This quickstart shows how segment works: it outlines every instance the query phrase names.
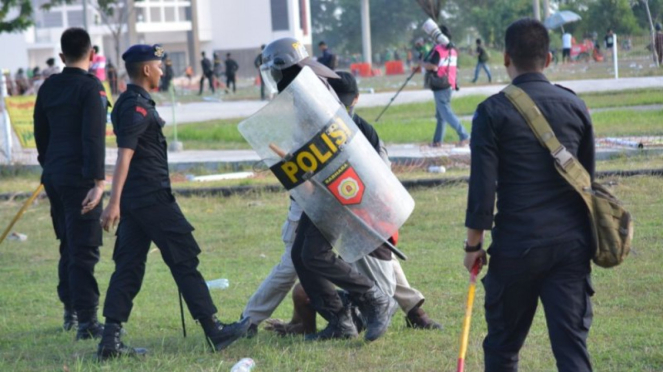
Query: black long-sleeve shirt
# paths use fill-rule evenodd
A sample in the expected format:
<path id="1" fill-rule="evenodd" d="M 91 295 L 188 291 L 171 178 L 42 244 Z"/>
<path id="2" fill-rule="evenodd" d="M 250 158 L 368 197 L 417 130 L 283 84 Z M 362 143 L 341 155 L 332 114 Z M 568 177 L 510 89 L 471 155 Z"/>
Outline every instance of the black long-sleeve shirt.
<path id="1" fill-rule="evenodd" d="M 111 115 L 114 131 L 116 135 L 118 148 L 125 148 L 134 150 L 134 154 L 131 160 L 126 182 L 123 189 L 122 199 L 142 197 L 158 191 L 170 189 L 170 182 L 167 155 L 167 143 L 162 131 L 165 122 L 160 117 L 155 107 L 155 103 L 148 92 L 143 88 L 133 84 L 128 84 L 127 89 L 118 99 Z"/>
<path id="2" fill-rule="evenodd" d="M 225 67 L 226 71 L 225 71 L 227 76 L 231 76 L 235 75 L 239 68 L 239 67 L 238 63 L 234 60 L 230 58 L 227 58 L 225 62 Z"/>
<path id="3" fill-rule="evenodd" d="M 38 94 L 34 112 L 34 132 L 38 153 L 38 160 L 43 169 L 43 174 L 53 174 L 79 177 L 86 179 L 100 180 L 105 178 L 105 136 L 108 101 L 104 88 L 96 77 L 81 69 L 65 67 L 62 73 L 53 75 L 43 83 Z"/>
<path id="4" fill-rule="evenodd" d="M 466 226 L 473 229 L 486 230 L 492 229 L 492 245 L 489 252 L 494 255 L 518 256 L 528 249 L 588 238 L 588 212 L 580 196 L 557 172 L 550 152 L 541 145 L 525 120 L 502 92 L 489 98 L 479 105 L 473 119 L 471 141 L 471 170 L 466 217 Z M 570 91 L 550 83 L 543 74 L 532 73 L 522 75 L 513 80 L 513 84 L 524 90 L 537 105 L 560 141 L 580 162 L 593 178 L 595 149 L 591 120 L 584 102 Z M 497 214 L 493 216 L 497 194 Z"/>

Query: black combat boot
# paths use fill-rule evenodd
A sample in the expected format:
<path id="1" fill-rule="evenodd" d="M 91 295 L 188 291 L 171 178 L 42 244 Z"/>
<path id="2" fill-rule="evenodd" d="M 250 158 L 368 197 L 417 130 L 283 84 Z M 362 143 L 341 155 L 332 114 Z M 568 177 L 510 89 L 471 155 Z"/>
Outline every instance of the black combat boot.
<path id="1" fill-rule="evenodd" d="M 104 330 L 104 325 L 98 322 L 97 315 L 97 308 L 89 310 L 79 311 L 77 313 L 79 320 L 78 330 L 76 336 L 76 341 L 80 340 L 97 339 L 101 338 Z"/>
<path id="2" fill-rule="evenodd" d="M 199 320 L 210 346 L 216 351 L 221 351 L 238 339 L 245 335 L 251 325 L 249 317 L 244 318 L 237 322 L 230 324 L 225 324 L 219 321 L 215 316 Z"/>
<path id="3" fill-rule="evenodd" d="M 389 297 L 381 290 L 377 286 L 373 286 L 369 291 L 362 295 L 352 294 L 351 297 L 359 309 L 362 315 L 366 320 L 366 325 L 365 341 L 374 341 L 383 335 L 386 331 L 391 321 L 392 316 L 397 310 L 398 306 L 395 300 Z"/>
<path id="4" fill-rule="evenodd" d="M 142 356 L 147 353 L 147 349 L 141 348 L 133 348 L 125 345 L 121 342 L 120 338 L 122 331 L 121 323 L 106 323 L 103 329 L 103 334 L 100 342 L 98 346 L 97 356 L 100 362 L 111 358 L 124 357 L 133 357 Z"/>
<path id="5" fill-rule="evenodd" d="M 351 314 L 350 306 L 344 306 L 342 310 L 336 314 L 330 314 L 328 317 L 328 324 L 326 328 L 319 332 L 314 334 L 308 335 L 304 338 L 308 341 L 317 341 L 333 339 L 350 339 L 358 337 L 358 332 L 352 317 Z"/>
<path id="6" fill-rule="evenodd" d="M 63 329 L 66 331 L 70 331 L 70 330 L 78 327 L 78 319 L 77 314 L 73 308 L 65 306 L 64 311 L 63 319 L 64 319 L 63 325 Z"/>

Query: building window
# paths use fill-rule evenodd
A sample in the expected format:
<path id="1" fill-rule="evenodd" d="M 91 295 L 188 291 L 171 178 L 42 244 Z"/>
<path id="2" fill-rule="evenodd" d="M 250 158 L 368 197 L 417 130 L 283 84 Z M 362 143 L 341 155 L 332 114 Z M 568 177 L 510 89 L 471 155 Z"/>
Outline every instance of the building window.
<path id="1" fill-rule="evenodd" d="M 272 31 L 278 31 L 289 30 L 288 4 L 288 0 L 271 0 L 271 11 Z"/>
<path id="2" fill-rule="evenodd" d="M 176 7 L 166 7 L 164 8 L 165 22 L 174 22 L 176 21 L 175 8 Z"/>
<path id="3" fill-rule="evenodd" d="M 60 11 L 52 11 L 50 12 L 46 12 L 42 13 L 43 17 L 42 22 L 43 20 L 42 27 L 47 28 L 64 27 L 63 18 L 63 13 Z"/>
<path id="4" fill-rule="evenodd" d="M 180 76 L 184 75 L 185 70 L 187 66 L 186 56 L 186 52 L 172 52 L 167 55 L 171 59 L 172 63 L 173 70 L 176 76 Z"/>
<path id="5" fill-rule="evenodd" d="M 83 14 L 82 10 L 76 10 L 72 11 L 67 11 L 67 21 L 68 27 L 83 27 L 84 25 Z"/>
<path id="6" fill-rule="evenodd" d="M 161 8 L 153 7 L 155 8 L 150 8 L 150 22 L 155 23 L 162 22 L 161 15 Z"/>

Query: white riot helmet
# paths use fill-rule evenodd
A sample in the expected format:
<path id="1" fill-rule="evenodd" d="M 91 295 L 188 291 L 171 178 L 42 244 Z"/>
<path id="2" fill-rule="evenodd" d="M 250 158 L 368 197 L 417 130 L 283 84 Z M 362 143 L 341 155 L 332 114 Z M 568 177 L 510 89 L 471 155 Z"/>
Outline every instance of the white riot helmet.
<path id="1" fill-rule="evenodd" d="M 302 67 L 309 66 L 317 76 L 328 78 L 340 78 L 336 73 L 324 65 L 312 59 L 303 44 L 294 38 L 286 37 L 274 41 L 267 45 L 262 52 L 262 64 L 260 68 L 262 79 L 269 88 L 273 90 L 277 90 L 277 83 L 282 80 L 283 75 L 282 71 L 295 65 Z"/>

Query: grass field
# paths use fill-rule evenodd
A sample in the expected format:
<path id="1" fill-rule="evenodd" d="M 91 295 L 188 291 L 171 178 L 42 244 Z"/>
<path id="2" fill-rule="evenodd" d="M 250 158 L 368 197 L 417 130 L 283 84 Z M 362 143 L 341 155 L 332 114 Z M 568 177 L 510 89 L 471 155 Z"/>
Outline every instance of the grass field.
<path id="1" fill-rule="evenodd" d="M 252 178 L 206 182 L 193 182 L 186 179 L 187 175 L 205 175 L 234 172 L 228 168 L 213 170 L 205 168 L 188 169 L 186 173 L 171 173 L 171 180 L 173 189 L 190 189 L 223 187 L 279 185 L 278 181 L 270 171 L 257 172 Z M 469 165 L 464 162 L 458 162 L 448 159 L 435 159 L 428 163 L 410 165 L 393 165 L 392 170 L 401 181 L 410 180 L 465 177 L 469 176 Z M 662 169 L 663 169 L 663 154 L 657 153 L 643 153 L 639 155 L 618 155 L 608 160 L 603 160 L 596 163 L 596 171 Z M 30 193 L 39 185 L 40 173 L 36 171 L 22 170 L 11 171 L 5 168 L 0 168 L 0 177 L 4 178 L 0 185 L 0 194 Z M 447 171 L 443 174 L 426 172 L 429 164 L 444 165 Z M 111 186 L 108 182 L 106 189 L 110 192 Z M 247 168 L 246 172 L 252 170 Z"/>
<path id="2" fill-rule="evenodd" d="M 580 95 L 591 109 L 614 107 L 621 107 L 616 111 L 592 113 L 596 136 L 653 135 L 663 135 L 663 129 L 660 124 L 663 120 L 663 110 L 643 111 L 627 108 L 633 106 L 663 104 L 663 89 L 644 89 L 628 91 L 586 94 Z M 431 140 L 435 125 L 435 114 L 434 101 L 392 106 L 375 126 L 382 140 L 388 143 L 426 143 Z M 241 149 L 249 147 L 237 129 L 237 125 L 242 119 L 225 119 L 178 126 L 178 139 L 184 142 L 185 149 Z M 452 98 L 452 107 L 457 115 L 462 116 L 472 115 L 478 104 L 487 97 L 479 95 Z M 382 110 L 382 107 L 358 108 L 357 113 L 372 123 Z M 457 141 L 458 137 L 451 128 L 447 127 L 445 141 L 450 142 Z M 168 138 L 172 138 L 172 127 L 165 127 L 164 132 Z M 471 125 L 470 120 L 462 120 L 463 125 L 469 130 Z"/>
<path id="3" fill-rule="evenodd" d="M 467 274 L 461 266 L 466 185 L 418 190 L 411 193 L 418 204 L 414 214 L 401 231 L 401 247 L 412 259 L 403 265 L 411 284 L 428 296 L 424 309 L 446 326 L 444 332 L 414 331 L 405 328 L 402 313 L 398 313 L 386 337 L 369 345 L 361 341 L 308 343 L 299 338 L 279 338 L 261 329 L 257 339 L 241 340 L 219 355 L 206 352 L 201 330 L 187 317 L 189 337 L 182 339 L 176 288 L 156 248 L 149 255 L 144 285 L 137 299 L 124 339 L 129 345 L 149 347 L 151 353 L 144 361 L 122 360 L 100 365 L 93 360 L 94 341 L 73 342 L 74 334 L 60 331 L 62 310 L 55 291 L 56 281 L 57 247 L 50 224 L 48 204 L 45 200 L 28 210 L 15 229 L 29 236 L 26 242 L 7 241 L 0 246 L 3 265 L 0 269 L 0 371 L 227 371 L 239 359 L 251 356 L 257 363 L 256 371 L 454 371 L 467 286 Z M 663 203 L 663 179 L 650 177 L 618 179 L 614 190 L 624 201 L 636 220 L 634 252 L 622 266 L 612 270 L 596 269 L 593 276 L 596 293 L 594 300 L 595 321 L 588 341 L 596 371 L 633 372 L 663 371 L 663 310 L 660 305 L 663 294 L 661 219 Z M 287 197 L 282 193 L 226 198 L 179 198 L 183 211 L 197 229 L 195 235 L 202 248 L 201 271 L 208 279 L 229 278 L 231 285 L 227 290 L 212 292 L 213 298 L 220 308 L 220 318 L 227 321 L 237 318 L 248 298 L 281 255 L 280 225 L 286 213 Z M 539 312 L 521 356 L 521 371 L 555 371 L 549 345 L 543 316 Z M 479 286 L 467 360 L 467 372 L 482 370 L 481 341 L 486 332 L 483 314 L 483 289 Z M 104 294 L 113 268 L 111 257 L 114 237 L 106 233 L 101 262 L 96 268 L 100 289 Z M 0 206 L 0 221 L 7 221 L 19 207 L 19 202 L 2 202 Z M 275 317 L 288 318 L 292 309 L 288 299 L 276 312 Z"/>

